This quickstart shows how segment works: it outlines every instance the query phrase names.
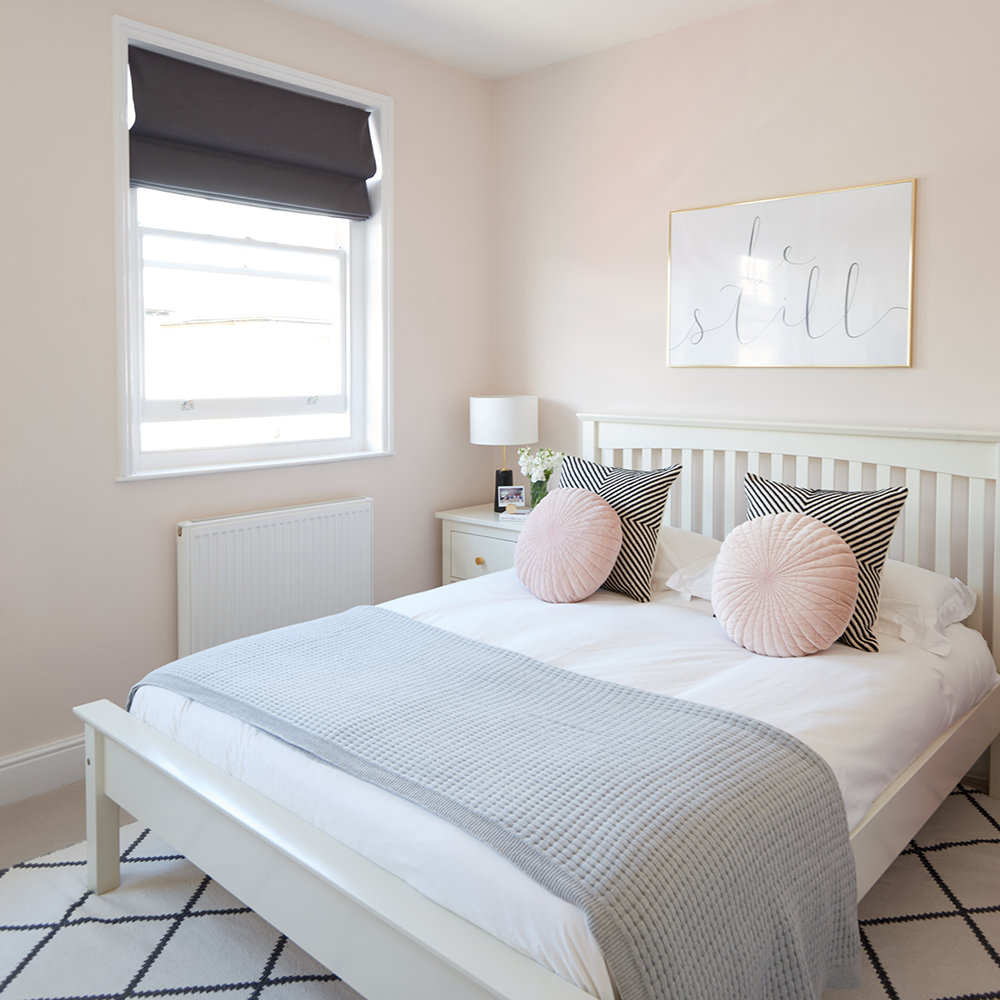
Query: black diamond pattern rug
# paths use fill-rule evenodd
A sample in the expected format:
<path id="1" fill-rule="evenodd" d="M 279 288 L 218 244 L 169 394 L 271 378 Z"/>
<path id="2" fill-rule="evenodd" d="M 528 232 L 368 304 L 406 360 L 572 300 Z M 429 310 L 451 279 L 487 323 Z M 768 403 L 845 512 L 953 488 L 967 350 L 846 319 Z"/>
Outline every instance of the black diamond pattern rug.
<path id="1" fill-rule="evenodd" d="M 354 991 L 156 837 L 135 824 L 122 830 L 122 887 L 109 894 L 94 897 L 85 887 L 85 844 L 0 871 L 0 1000 L 122 1000 L 220 994 L 231 1000 L 363 1000 Z M 865 956 L 861 989 L 825 992 L 822 1000 L 1000 1000 L 1000 802 L 960 785 L 861 903 L 859 914 Z"/>
<path id="2" fill-rule="evenodd" d="M 34 861 L 0 870 L 0 996 L 5 1000 L 81 1000 L 117 1000 L 218 994 L 232 1000 L 362 1000 L 359 995 L 187 861 L 136 823 L 122 830 L 122 883 L 119 889 L 99 897 L 85 887 L 85 845 L 78 845 Z"/>
<path id="3" fill-rule="evenodd" d="M 861 988 L 854 991 L 826 991 L 824 1000 L 1000 1000 L 1000 802 L 966 786 L 958 786 L 858 906 L 864 955 Z"/>

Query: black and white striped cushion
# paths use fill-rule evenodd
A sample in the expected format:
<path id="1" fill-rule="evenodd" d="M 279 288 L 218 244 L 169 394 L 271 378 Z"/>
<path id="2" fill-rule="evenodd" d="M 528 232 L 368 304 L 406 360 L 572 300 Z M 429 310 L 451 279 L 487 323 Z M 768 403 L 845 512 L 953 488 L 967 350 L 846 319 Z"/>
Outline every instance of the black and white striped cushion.
<path id="1" fill-rule="evenodd" d="M 607 501 L 620 517 L 622 525 L 622 545 L 617 561 L 601 588 L 623 594 L 639 602 L 650 602 L 650 584 L 659 530 L 669 489 L 681 471 L 681 465 L 650 471 L 631 470 L 607 467 L 573 456 L 567 456 L 561 465 L 560 486 L 589 489 Z"/>
<path id="2" fill-rule="evenodd" d="M 838 533 L 851 548 L 858 562 L 859 572 L 859 590 L 855 612 L 839 641 L 850 647 L 877 653 L 879 646 L 873 629 L 877 616 L 881 576 L 894 527 L 907 495 L 906 487 L 894 487 L 876 491 L 848 492 L 797 487 L 771 481 L 749 473 L 744 477 L 748 518 L 788 511 L 800 512 L 817 518 Z"/>

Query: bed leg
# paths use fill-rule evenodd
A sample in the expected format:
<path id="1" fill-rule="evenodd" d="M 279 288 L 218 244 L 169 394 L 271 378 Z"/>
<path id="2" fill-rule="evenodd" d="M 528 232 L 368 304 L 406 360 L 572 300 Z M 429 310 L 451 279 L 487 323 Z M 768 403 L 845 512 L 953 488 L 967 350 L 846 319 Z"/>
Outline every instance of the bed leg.
<path id="1" fill-rule="evenodd" d="M 995 799 L 1000 799 L 1000 735 L 991 743 L 990 754 L 989 783 L 989 796 Z"/>
<path id="2" fill-rule="evenodd" d="M 117 888 L 120 883 L 119 852 L 119 806 L 105 794 L 105 763 L 104 758 L 105 736 L 87 724 L 85 732 L 86 773 L 87 878 L 87 886 L 96 893 L 101 894 Z"/>

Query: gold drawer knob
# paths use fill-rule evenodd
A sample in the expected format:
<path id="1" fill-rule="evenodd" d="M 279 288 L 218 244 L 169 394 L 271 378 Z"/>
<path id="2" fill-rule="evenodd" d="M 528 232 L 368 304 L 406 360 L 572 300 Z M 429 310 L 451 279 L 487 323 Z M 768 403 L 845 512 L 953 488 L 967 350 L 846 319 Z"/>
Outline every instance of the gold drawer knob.
<path id="1" fill-rule="evenodd" d="M 478 566 L 484 565 L 485 560 L 481 557 L 476 557 L 475 560 L 475 564 Z"/>

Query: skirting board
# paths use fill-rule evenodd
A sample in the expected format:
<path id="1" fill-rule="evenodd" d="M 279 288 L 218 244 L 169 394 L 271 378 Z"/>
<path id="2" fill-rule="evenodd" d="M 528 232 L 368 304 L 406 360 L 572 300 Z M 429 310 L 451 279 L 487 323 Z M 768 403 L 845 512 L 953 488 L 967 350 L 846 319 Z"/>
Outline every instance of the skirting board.
<path id="1" fill-rule="evenodd" d="M 67 784 L 83 780 L 85 775 L 84 752 L 84 735 L 80 735 L 0 759 L 0 807 L 54 790 Z"/>

